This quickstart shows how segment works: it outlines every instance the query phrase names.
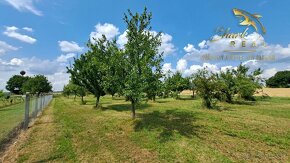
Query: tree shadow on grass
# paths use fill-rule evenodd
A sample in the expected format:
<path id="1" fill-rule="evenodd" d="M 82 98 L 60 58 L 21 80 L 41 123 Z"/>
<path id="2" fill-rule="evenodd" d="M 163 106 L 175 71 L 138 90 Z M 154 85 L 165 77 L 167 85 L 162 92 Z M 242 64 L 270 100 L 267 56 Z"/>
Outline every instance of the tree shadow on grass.
<path id="1" fill-rule="evenodd" d="M 136 120 L 135 122 L 135 126 L 134 128 L 136 132 L 141 131 L 145 129 L 151 131 L 162 131 L 159 135 L 160 142 L 165 142 L 171 140 L 174 136 L 177 133 L 181 135 L 186 137 L 191 138 L 194 136 L 199 137 L 198 132 L 202 127 L 203 126 L 194 124 L 198 118 L 197 119 L 198 113 L 194 113 L 185 111 L 179 111 L 175 109 L 176 110 L 167 110 L 164 112 L 154 111 L 150 113 L 139 114 L 140 119 Z"/>
<path id="2" fill-rule="evenodd" d="M 196 98 L 190 97 L 178 97 L 177 100 L 185 100 L 183 101 L 188 100 L 196 100 Z"/>
<path id="3" fill-rule="evenodd" d="M 256 101 L 244 101 L 236 100 L 238 101 L 233 101 L 232 104 L 241 105 L 251 105 L 252 106 L 256 104 Z"/>
<path id="4" fill-rule="evenodd" d="M 127 103 L 129 104 L 112 104 L 104 106 L 102 106 L 102 110 L 113 110 L 121 112 L 122 111 L 131 111 L 131 104 Z M 137 110 L 142 110 L 147 108 L 151 106 L 150 104 L 144 103 L 146 104 L 141 104 L 137 106 Z"/>

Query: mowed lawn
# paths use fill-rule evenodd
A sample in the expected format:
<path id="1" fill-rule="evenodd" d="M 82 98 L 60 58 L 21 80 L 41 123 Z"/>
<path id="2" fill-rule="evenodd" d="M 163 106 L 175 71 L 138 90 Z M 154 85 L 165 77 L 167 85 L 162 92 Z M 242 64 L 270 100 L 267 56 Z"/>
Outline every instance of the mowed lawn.
<path id="1" fill-rule="evenodd" d="M 20 126 L 24 120 L 25 104 L 23 101 L 17 104 L 12 104 L 9 106 L 4 107 L 4 106 L 0 108 L 0 142 L 3 141 L 7 140 L 9 136 L 8 135 L 12 132 L 10 131 L 15 132 L 15 128 L 17 127 L 18 128 L 23 126 Z M 30 100 L 30 108 L 29 113 L 31 117 L 35 107 L 35 99 L 31 99 L 33 100 Z"/>
<path id="2" fill-rule="evenodd" d="M 12 130 L 21 123 L 24 119 L 24 112 L 25 110 L 24 103 L 18 103 L 20 104 L 16 104 L 9 106 L 1 108 L 0 109 L 0 141 L 1 141 L 7 138 L 7 136 L 11 130 Z"/>
<path id="3" fill-rule="evenodd" d="M 43 162 L 47 161 L 58 162 L 290 162 L 290 98 L 273 98 L 261 100 L 257 102 L 250 102 L 230 105 L 226 104 L 220 104 L 220 110 L 209 110 L 201 108 L 201 99 L 191 100 L 157 99 L 157 102 L 143 103 L 137 111 L 137 116 L 136 120 L 131 120 L 130 103 L 120 99 L 113 100 L 108 95 L 100 100 L 104 109 L 93 109 L 95 98 L 85 98 L 89 102 L 85 105 L 80 105 L 79 100 L 68 99 L 64 97 L 56 97 L 40 118 L 30 130 L 27 135 L 7 156 L 6 161 L 31 162 Z"/>

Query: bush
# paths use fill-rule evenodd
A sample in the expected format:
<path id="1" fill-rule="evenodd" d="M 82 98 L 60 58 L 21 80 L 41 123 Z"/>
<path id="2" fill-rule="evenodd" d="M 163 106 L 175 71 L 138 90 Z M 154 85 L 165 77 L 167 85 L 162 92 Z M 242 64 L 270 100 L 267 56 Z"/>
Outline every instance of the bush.
<path id="1" fill-rule="evenodd" d="M 205 69 L 201 69 L 203 70 L 199 70 L 193 77 L 193 82 L 196 88 L 196 90 L 199 96 L 202 98 L 203 106 L 207 108 L 213 108 L 218 100 L 221 100 L 222 98 L 221 88 L 223 88 L 223 83 L 218 80 L 218 76 L 217 75 L 212 73 Z"/>

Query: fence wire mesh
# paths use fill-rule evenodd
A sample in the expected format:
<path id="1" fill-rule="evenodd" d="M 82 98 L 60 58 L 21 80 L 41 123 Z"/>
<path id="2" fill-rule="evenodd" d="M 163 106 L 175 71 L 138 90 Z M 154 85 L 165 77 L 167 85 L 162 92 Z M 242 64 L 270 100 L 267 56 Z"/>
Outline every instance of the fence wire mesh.
<path id="1" fill-rule="evenodd" d="M 49 104 L 53 98 L 53 94 L 46 94 L 40 95 L 38 96 L 27 93 L 26 95 L 20 96 L 12 96 L 8 98 L 4 99 L 0 99 L 0 104 L 1 102 L 0 109 L 0 152 L 4 147 L 5 145 L 23 129 L 27 129 L 29 125 L 29 123 L 33 121 Z"/>

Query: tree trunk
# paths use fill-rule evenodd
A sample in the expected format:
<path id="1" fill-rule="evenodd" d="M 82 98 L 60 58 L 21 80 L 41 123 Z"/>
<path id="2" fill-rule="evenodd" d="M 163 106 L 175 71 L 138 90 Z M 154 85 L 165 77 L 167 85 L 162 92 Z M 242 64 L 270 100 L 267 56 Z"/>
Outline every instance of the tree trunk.
<path id="1" fill-rule="evenodd" d="M 231 103 L 232 103 L 232 96 L 230 94 L 226 94 L 227 99 L 226 102 Z"/>
<path id="2" fill-rule="evenodd" d="M 96 101 L 96 105 L 94 106 L 98 107 L 99 103 L 100 96 L 97 96 Z"/>
<path id="3" fill-rule="evenodd" d="M 153 98 L 153 102 L 156 102 L 156 96 L 154 94 L 152 100 Z"/>
<path id="4" fill-rule="evenodd" d="M 84 103 L 83 96 L 81 96 L 81 101 L 83 105 Z"/>
<path id="5" fill-rule="evenodd" d="M 193 89 L 192 91 L 192 97 L 193 99 L 195 97 L 195 93 Z"/>
<path id="6" fill-rule="evenodd" d="M 135 113 L 136 105 L 135 101 L 133 100 L 131 101 L 132 109 L 132 118 L 135 119 L 136 115 Z"/>

